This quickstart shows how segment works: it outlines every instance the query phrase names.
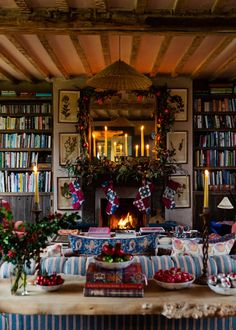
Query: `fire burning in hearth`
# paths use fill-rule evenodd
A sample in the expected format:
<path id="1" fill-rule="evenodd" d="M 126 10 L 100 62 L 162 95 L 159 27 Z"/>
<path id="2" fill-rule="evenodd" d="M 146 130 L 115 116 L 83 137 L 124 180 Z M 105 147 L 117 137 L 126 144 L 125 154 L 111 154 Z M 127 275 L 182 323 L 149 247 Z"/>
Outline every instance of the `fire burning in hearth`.
<path id="1" fill-rule="evenodd" d="M 137 219 L 129 212 L 125 215 L 121 216 L 121 218 L 116 216 L 117 215 L 112 215 L 110 219 L 110 228 L 113 229 L 132 229 L 136 228 L 137 224 Z"/>

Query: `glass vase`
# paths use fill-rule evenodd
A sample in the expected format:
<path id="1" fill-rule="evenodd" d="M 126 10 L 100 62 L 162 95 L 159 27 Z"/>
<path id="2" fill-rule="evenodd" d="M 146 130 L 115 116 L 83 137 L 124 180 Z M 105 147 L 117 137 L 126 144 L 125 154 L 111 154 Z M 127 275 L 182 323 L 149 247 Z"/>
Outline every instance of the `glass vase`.
<path id="1" fill-rule="evenodd" d="M 27 275 L 24 269 L 23 265 L 16 265 L 16 266 L 11 274 L 11 294 L 14 295 L 23 295 L 23 296 L 28 294 L 27 289 Z"/>

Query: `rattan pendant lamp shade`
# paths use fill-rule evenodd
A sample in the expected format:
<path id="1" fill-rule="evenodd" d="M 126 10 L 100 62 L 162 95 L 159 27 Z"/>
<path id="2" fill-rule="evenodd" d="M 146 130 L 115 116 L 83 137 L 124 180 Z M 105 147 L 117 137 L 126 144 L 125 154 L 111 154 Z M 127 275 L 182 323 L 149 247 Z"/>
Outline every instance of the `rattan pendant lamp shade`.
<path id="1" fill-rule="evenodd" d="M 113 63 L 98 73 L 87 81 L 88 86 L 96 88 L 114 90 L 142 90 L 146 89 L 151 86 L 152 82 L 149 78 L 135 70 L 135 69 L 123 61 L 119 59 L 119 60 Z"/>

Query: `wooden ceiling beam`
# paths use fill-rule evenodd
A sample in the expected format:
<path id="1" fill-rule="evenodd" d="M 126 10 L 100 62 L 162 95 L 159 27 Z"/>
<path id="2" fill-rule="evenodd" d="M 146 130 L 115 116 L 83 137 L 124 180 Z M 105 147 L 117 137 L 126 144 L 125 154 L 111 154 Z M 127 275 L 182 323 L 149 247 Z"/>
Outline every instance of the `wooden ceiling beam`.
<path id="1" fill-rule="evenodd" d="M 34 58 L 29 53 L 29 51 L 24 44 L 24 43 L 20 38 L 19 36 L 9 34 L 5 36 L 7 37 L 7 38 L 16 48 L 38 71 L 39 72 L 42 74 L 45 79 L 50 78 L 50 75 L 46 67 L 41 63 Z"/>
<path id="2" fill-rule="evenodd" d="M 132 41 L 132 47 L 130 59 L 130 64 L 131 66 L 135 66 L 138 54 L 139 49 L 140 47 L 141 37 L 139 36 L 133 36 Z"/>
<path id="3" fill-rule="evenodd" d="M 16 83 L 16 79 L 10 74 L 2 68 L 0 66 L 0 74 L 12 83 Z"/>
<path id="4" fill-rule="evenodd" d="M 5 49 L 2 47 L 1 46 L 0 53 L 0 58 L 15 71 L 16 71 L 21 74 L 23 74 L 26 79 L 26 81 L 33 82 L 34 80 L 27 70 Z"/>
<path id="5" fill-rule="evenodd" d="M 27 15 L 23 15 L 17 11 L 2 11 L 0 13 L 0 33 L 14 32 L 37 33 L 47 32 L 62 33 L 66 31 L 71 31 L 83 33 L 93 33 L 105 31 L 116 32 L 118 33 L 127 31 L 135 33 L 150 33 L 154 32 L 183 33 L 201 32 L 206 33 L 230 33 L 235 34 L 236 24 L 236 13 L 234 12 L 223 15 L 205 15 L 200 12 L 195 14 L 181 13 L 181 15 L 145 14 L 138 14 L 132 11 L 130 12 L 97 12 L 96 15 L 91 14 L 91 11 L 76 10 L 72 12 L 50 11 L 51 10 L 35 11 Z"/>
<path id="6" fill-rule="evenodd" d="M 53 61 L 57 68 L 61 73 L 65 79 L 70 79 L 70 77 L 65 69 L 59 60 L 54 51 L 50 45 L 48 41 L 45 36 L 39 35 L 38 36 L 38 37 L 41 43 L 45 49 L 46 51 Z"/>
<path id="7" fill-rule="evenodd" d="M 31 11 L 31 7 L 30 9 L 29 5 L 26 0 L 15 0 L 15 2 L 18 7 L 23 14 L 29 14 Z"/>
<path id="8" fill-rule="evenodd" d="M 103 53 L 105 64 L 105 66 L 107 66 L 111 64 L 111 56 L 110 52 L 109 37 L 108 35 L 103 33 L 102 35 L 101 33 L 100 39 L 102 47 Z"/>
<path id="9" fill-rule="evenodd" d="M 155 76 L 158 72 L 160 66 L 162 62 L 164 56 L 167 50 L 168 49 L 173 37 L 171 36 L 166 36 L 161 44 L 161 46 L 155 61 L 153 67 L 151 71 L 151 75 Z"/>
<path id="10" fill-rule="evenodd" d="M 202 61 L 196 68 L 192 73 L 192 78 L 195 78 L 200 75 L 201 72 L 212 62 L 213 62 L 216 57 L 234 40 L 234 37 L 226 37 L 219 45 L 219 46 L 212 51 L 205 60 Z"/>
<path id="11" fill-rule="evenodd" d="M 177 64 L 172 73 L 172 75 L 173 77 L 179 74 L 188 61 L 190 60 L 192 55 L 194 54 L 201 44 L 205 38 L 205 36 L 196 36 L 193 40 L 191 44 L 186 51 Z"/>
<path id="12" fill-rule="evenodd" d="M 219 3 L 219 0 L 214 0 L 214 1 L 211 7 L 211 13 L 214 13 L 215 12 L 217 7 Z"/>
<path id="13" fill-rule="evenodd" d="M 83 48 L 82 47 L 79 41 L 78 36 L 76 33 L 71 32 L 69 35 L 70 38 L 82 63 L 87 74 L 90 75 L 92 74 L 92 70 L 90 66 L 89 62 Z"/>
<path id="14" fill-rule="evenodd" d="M 105 0 L 94 0 L 96 9 L 100 9 L 105 10 L 107 9 L 107 1 Z"/>
<path id="15" fill-rule="evenodd" d="M 136 3 L 136 10 L 135 8 L 136 13 L 144 13 L 145 11 L 148 7 L 148 0 L 137 0 Z"/>
<path id="16" fill-rule="evenodd" d="M 227 68 L 227 67 L 236 62 L 236 55 L 233 55 L 233 56 L 229 58 L 217 68 L 214 74 L 212 75 L 211 80 L 214 80 L 222 74 L 222 72 L 226 70 Z"/>

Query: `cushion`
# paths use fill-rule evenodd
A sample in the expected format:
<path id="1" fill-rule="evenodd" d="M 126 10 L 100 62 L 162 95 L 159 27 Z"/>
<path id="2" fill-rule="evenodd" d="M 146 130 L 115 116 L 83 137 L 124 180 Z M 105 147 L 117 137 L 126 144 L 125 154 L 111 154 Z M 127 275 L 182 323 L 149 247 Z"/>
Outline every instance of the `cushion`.
<path id="1" fill-rule="evenodd" d="M 202 248 L 203 244 L 199 244 L 199 243 L 193 240 L 185 240 L 174 238 L 172 240 L 172 255 L 187 255 L 196 256 L 203 255 Z M 234 244 L 235 239 L 231 239 L 225 242 L 209 243 L 208 254 L 209 256 L 220 255 L 224 255 L 229 254 Z"/>
<path id="2" fill-rule="evenodd" d="M 114 245 L 118 242 L 120 242 L 125 253 L 128 253 L 136 255 L 148 255 L 155 254 L 156 244 L 156 234 L 149 234 L 147 235 L 140 236 L 129 238 L 95 238 L 77 235 L 69 235 L 69 238 L 73 252 L 77 252 L 83 255 L 97 255 L 101 253 L 102 247 L 106 243 Z"/>

